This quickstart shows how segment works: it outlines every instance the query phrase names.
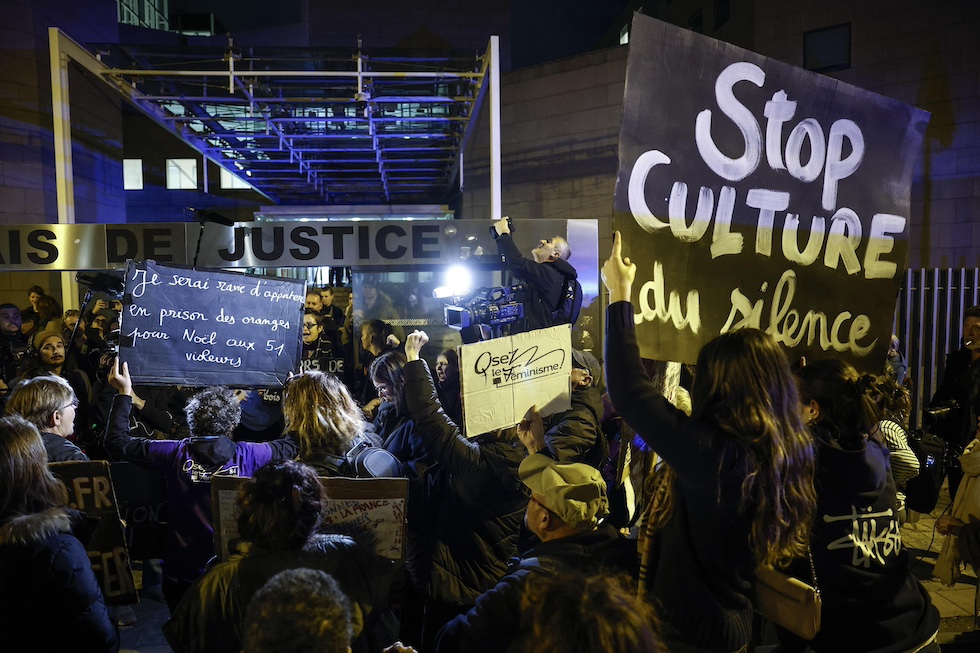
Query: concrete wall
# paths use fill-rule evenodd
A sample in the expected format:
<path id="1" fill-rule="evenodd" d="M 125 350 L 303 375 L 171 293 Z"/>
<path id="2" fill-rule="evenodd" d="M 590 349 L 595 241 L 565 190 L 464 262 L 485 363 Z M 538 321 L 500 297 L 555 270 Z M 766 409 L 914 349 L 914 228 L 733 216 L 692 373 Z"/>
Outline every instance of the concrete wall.
<path id="1" fill-rule="evenodd" d="M 980 4 L 974 0 L 952 0 L 941 2 L 916 2 L 912 0 L 865 1 L 831 0 L 788 2 L 780 0 L 756 0 L 756 51 L 799 66 L 803 63 L 803 32 L 844 23 L 851 23 L 852 49 L 851 68 L 828 74 L 849 83 L 930 111 L 932 116 L 913 179 L 909 267 L 974 267 L 980 265 L 980 38 Z"/>
<path id="2" fill-rule="evenodd" d="M 625 79 L 627 47 L 616 47 L 508 73 L 502 76 L 502 208 L 504 214 L 513 217 L 521 229 L 534 229 L 524 221 L 531 219 L 595 218 L 600 220 L 600 254 L 607 249 L 606 240 L 610 232 L 618 157 L 618 139 Z M 489 111 L 484 107 L 465 155 L 464 192 L 460 210 L 463 217 L 471 219 L 489 218 Z"/>

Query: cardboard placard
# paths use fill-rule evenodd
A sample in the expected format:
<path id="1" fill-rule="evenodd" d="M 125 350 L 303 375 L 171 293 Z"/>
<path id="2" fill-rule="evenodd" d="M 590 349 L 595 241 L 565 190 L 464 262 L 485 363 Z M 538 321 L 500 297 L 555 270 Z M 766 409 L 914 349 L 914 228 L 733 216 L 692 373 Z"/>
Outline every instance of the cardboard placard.
<path id="1" fill-rule="evenodd" d="M 897 293 L 906 264 L 911 176 L 929 116 L 926 111 L 639 14 L 632 23 L 613 226 L 623 232 L 624 253 L 638 265 L 633 291 L 639 343 L 643 357 L 693 363 L 702 345 L 721 333 L 748 326 L 766 330 L 795 358 L 843 357 L 861 370 L 880 372 L 889 343 Z"/>
<path id="2" fill-rule="evenodd" d="M 297 369 L 302 343 L 302 315 L 305 299 L 305 281 L 230 273 L 213 270 L 160 265 L 153 261 L 131 262 L 126 269 L 124 304 L 121 320 L 119 357 L 128 364 L 134 384 L 208 386 L 221 384 L 239 387 L 268 388 L 281 387 L 289 373 Z"/>
<path id="3" fill-rule="evenodd" d="M 107 605 L 123 605 L 136 603 L 138 599 L 123 530 L 107 461 L 101 461 L 50 463 L 50 471 L 65 485 L 69 498 L 67 505 L 99 519 L 98 525 L 86 547 L 87 552 Z"/>
<path id="4" fill-rule="evenodd" d="M 405 548 L 405 526 L 409 481 L 405 478 L 320 478 L 329 498 L 320 531 L 348 535 L 381 556 L 393 560 L 403 560 Z M 212 492 L 216 553 L 223 561 L 230 555 L 228 544 L 239 537 L 237 524 L 238 510 L 236 499 L 239 486 L 248 479 L 241 477 L 226 477 L 214 476 L 212 480 Z"/>
<path id="5" fill-rule="evenodd" d="M 467 438 L 517 424 L 532 405 L 536 405 L 542 415 L 547 416 L 570 408 L 571 336 L 570 326 L 566 324 L 461 346 L 459 352 L 465 431 Z"/>

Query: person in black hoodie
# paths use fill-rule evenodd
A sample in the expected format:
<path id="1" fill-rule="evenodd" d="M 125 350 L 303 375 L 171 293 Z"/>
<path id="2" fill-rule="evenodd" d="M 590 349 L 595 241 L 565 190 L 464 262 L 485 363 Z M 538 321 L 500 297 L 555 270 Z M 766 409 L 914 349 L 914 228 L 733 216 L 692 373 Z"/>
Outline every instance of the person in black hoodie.
<path id="1" fill-rule="evenodd" d="M 537 246 L 531 250 L 531 259 L 524 258 L 511 237 L 510 218 L 506 217 L 493 223 L 498 250 L 506 270 L 511 271 L 515 277 L 525 282 L 524 302 L 524 329 L 518 322 L 511 326 L 511 333 L 546 328 L 556 324 L 552 315 L 562 303 L 566 282 L 577 280 L 578 274 L 568 261 L 571 255 L 571 250 L 566 240 L 559 236 L 540 240 Z"/>
<path id="2" fill-rule="evenodd" d="M 804 417 L 817 444 L 816 492 L 817 504 L 810 541 L 814 573 L 806 561 L 798 561 L 790 571 L 806 582 L 812 582 L 813 572 L 823 600 L 820 631 L 813 641 L 804 642 L 780 630 L 780 637 L 787 651 L 809 649 L 817 653 L 857 651 L 864 653 L 939 652 L 936 640 L 940 617 L 927 592 L 910 571 L 909 554 L 901 540 L 895 484 L 890 470 L 888 449 L 877 429 L 878 415 L 869 391 L 873 377 L 859 375 L 850 364 L 834 358 L 809 363 L 797 372 Z"/>
<path id="3" fill-rule="evenodd" d="M 115 653 L 119 648 L 118 634 L 108 615 L 104 600 L 86 551 L 79 538 L 87 539 L 92 532 L 82 513 L 66 508 L 67 495 L 63 485 L 48 470 L 45 449 L 36 428 L 18 415 L 0 418 L 0 596 L 4 597 L 0 620 L 4 651 L 71 651 L 79 653 Z"/>
<path id="4" fill-rule="evenodd" d="M 477 598 L 474 607 L 447 624 L 440 633 L 435 653 L 452 653 L 458 651 L 489 653 L 508 650 L 517 634 L 522 615 L 521 601 L 526 581 L 531 574 L 559 575 L 568 571 L 624 571 L 635 578 L 637 572 L 636 543 L 628 540 L 602 519 L 608 514 L 606 485 L 597 469 L 581 463 L 560 463 L 542 454 L 531 454 L 521 464 L 519 470 L 521 480 L 531 493 L 524 519 L 528 528 L 541 541 L 512 562 L 507 572 L 494 587 Z"/>

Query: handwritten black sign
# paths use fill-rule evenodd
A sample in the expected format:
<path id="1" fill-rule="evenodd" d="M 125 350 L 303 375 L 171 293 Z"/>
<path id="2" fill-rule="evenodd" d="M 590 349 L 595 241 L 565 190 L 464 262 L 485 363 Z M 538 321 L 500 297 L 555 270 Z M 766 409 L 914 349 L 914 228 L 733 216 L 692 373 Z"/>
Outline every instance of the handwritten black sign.
<path id="1" fill-rule="evenodd" d="M 109 465 L 104 461 L 53 463 L 49 466 L 51 471 L 64 485 L 68 493 L 68 505 L 98 519 L 98 526 L 86 546 L 89 559 L 108 605 L 123 605 L 137 602 L 137 595 L 124 535 L 109 471 Z"/>
<path id="2" fill-rule="evenodd" d="M 208 269 L 167 266 L 151 261 L 129 263 L 126 271 L 124 303 L 120 331 L 120 360 L 127 362 L 135 383 L 195 386 L 224 385 L 261 388 L 281 387 L 289 372 L 296 370 L 301 349 L 302 313 L 305 297 L 305 283 L 297 280 L 231 273 Z"/>
<path id="3" fill-rule="evenodd" d="M 743 327 L 763 328 L 795 356 L 846 358 L 863 370 L 880 371 L 888 347 L 897 293 L 906 262 L 912 172 L 928 120 L 928 113 L 897 101 L 638 14 L 631 34 L 613 226 L 624 233 L 624 252 L 638 264 L 633 300 L 642 355 L 649 358 L 693 363 L 702 345 L 721 333 Z"/>

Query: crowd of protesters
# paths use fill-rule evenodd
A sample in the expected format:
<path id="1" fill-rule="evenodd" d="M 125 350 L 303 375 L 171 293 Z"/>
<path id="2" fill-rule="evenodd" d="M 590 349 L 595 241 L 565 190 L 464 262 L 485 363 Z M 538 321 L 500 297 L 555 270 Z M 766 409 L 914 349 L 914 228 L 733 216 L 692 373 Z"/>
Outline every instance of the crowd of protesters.
<path id="1" fill-rule="evenodd" d="M 363 290 L 373 312 L 355 334 L 368 358 L 362 370 L 307 363 L 287 382 L 271 418 L 257 431 L 244 424 L 250 400 L 263 404 L 263 394 L 213 387 L 193 390 L 134 386 L 127 367 L 110 354 L 114 315 L 107 301 L 86 315 L 51 307 L 42 288 L 31 287 L 29 309 L 0 305 L 0 349 L 7 417 L 0 419 L 0 596 L 24 596 L 0 620 L 25 650 L 116 651 L 120 640 L 86 557 L 86 515 L 66 507 L 66 495 L 45 464 L 94 458 L 131 461 L 159 473 L 166 482 L 169 515 L 161 592 L 172 613 L 163 631 L 174 651 L 424 651 L 673 651 L 679 653 L 731 653 L 754 650 L 888 653 L 937 651 L 938 612 L 913 574 L 900 536 L 901 486 L 919 470 L 904 438 L 909 418 L 894 377 L 862 375 L 836 358 L 792 364 L 770 335 L 748 328 L 720 335 L 703 347 L 685 393 L 649 376 L 639 353 L 631 294 L 635 270 L 617 234 L 601 275 L 609 295 L 603 366 L 590 352 L 573 350 L 569 410 L 543 417 L 532 405 L 517 426 L 478 434 L 464 433 L 457 351 L 433 351 L 434 370 L 422 356 L 426 333 L 401 334 L 384 321 L 386 299 L 373 284 Z M 321 521 L 329 499 L 319 477 L 401 476 L 409 479 L 405 559 L 396 566 L 348 536 L 330 532 Z M 775 640 L 763 641 L 752 590 L 759 565 L 775 567 L 821 587 L 824 622 L 815 640 L 802 640 L 777 626 Z M 346 348 L 356 342 L 349 315 L 333 304 L 333 292 L 310 291 L 305 300 L 304 360 L 347 360 Z M 226 562 L 208 563 L 215 552 L 210 480 L 220 475 L 250 477 L 237 493 L 239 539 Z M 611 435 L 654 453 L 635 509 L 615 510 L 612 493 L 624 481 L 610 463 Z M 530 260 L 519 257 L 502 222 L 498 236 L 511 264 L 533 279 L 568 273 L 568 244 L 559 237 L 539 241 Z M 973 544 L 977 525 L 950 517 L 941 526 Z M 541 305 L 532 314 L 546 323 L 556 307 Z M 972 341 L 965 345 L 969 365 L 980 359 Z M 544 303 L 552 291 L 528 295 Z"/>

